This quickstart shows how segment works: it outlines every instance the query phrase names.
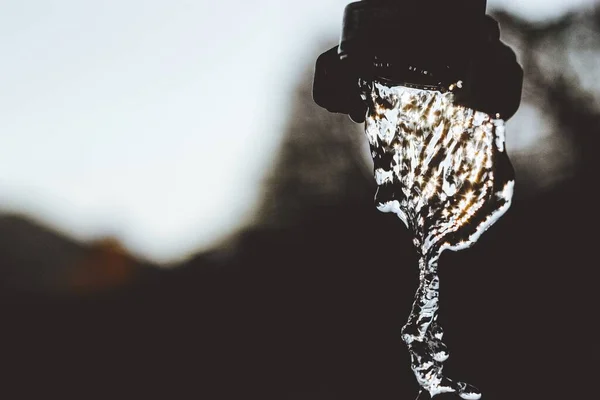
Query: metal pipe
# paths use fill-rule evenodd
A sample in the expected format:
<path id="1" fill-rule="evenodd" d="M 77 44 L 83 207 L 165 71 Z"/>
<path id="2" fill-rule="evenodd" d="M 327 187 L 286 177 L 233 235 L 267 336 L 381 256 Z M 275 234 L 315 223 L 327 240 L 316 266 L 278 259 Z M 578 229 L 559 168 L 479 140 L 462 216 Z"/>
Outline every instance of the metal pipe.
<path id="1" fill-rule="evenodd" d="M 316 103 L 332 112 L 349 114 L 355 122 L 364 122 L 365 104 L 361 101 L 357 83 L 359 78 L 368 79 L 374 77 L 409 86 L 446 91 L 458 82 L 462 82 L 462 88 L 455 93 L 455 103 L 505 119 L 512 117 L 520 105 L 523 73 L 513 51 L 501 42 L 498 23 L 485 13 L 486 0 L 464 0 L 452 2 L 445 0 L 364 0 L 348 4 L 345 9 L 341 36 L 339 45 L 322 54 L 317 60 L 313 88 L 313 97 Z"/>

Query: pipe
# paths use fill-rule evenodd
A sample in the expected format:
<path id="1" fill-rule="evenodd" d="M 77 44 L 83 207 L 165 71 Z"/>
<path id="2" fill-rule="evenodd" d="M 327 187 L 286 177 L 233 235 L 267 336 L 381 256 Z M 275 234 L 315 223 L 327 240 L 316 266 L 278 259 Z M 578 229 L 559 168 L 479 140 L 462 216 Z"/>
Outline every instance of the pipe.
<path id="1" fill-rule="evenodd" d="M 347 5 L 344 12 L 342 32 L 339 45 L 325 52 L 317 59 L 313 85 L 313 98 L 316 103 L 331 112 L 348 114 L 355 122 L 364 122 L 366 107 L 361 98 L 357 82 L 359 78 L 368 79 L 376 78 L 411 87 L 444 91 L 455 89 L 455 103 L 507 120 L 514 115 L 520 105 L 522 88 L 523 72 L 513 51 L 500 41 L 500 31 L 497 21 L 485 14 L 486 0 L 464 0 L 451 2 L 446 0 L 363 0 Z M 456 82 L 462 82 L 460 91 L 455 88 Z"/>

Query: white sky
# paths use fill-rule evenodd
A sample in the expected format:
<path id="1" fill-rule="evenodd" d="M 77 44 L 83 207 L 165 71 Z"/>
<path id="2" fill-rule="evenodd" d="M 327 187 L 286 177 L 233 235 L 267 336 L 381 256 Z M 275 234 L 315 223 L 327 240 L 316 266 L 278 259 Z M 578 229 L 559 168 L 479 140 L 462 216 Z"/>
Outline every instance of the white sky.
<path id="1" fill-rule="evenodd" d="M 330 0 L 280 1 L 109 0 L 90 2 L 75 0 L 0 0 L 0 210 L 22 212 L 81 239 L 88 239 L 114 233 L 134 253 L 160 261 L 171 261 L 211 245 L 249 218 L 259 199 L 262 175 L 271 165 L 288 108 L 288 95 L 297 77 L 314 58 L 314 46 L 324 34 L 338 35 L 343 7 L 350 1 Z M 592 4 L 595 0 L 489 0 L 489 9 L 502 4 L 532 19 L 553 18 L 569 8 Z"/>

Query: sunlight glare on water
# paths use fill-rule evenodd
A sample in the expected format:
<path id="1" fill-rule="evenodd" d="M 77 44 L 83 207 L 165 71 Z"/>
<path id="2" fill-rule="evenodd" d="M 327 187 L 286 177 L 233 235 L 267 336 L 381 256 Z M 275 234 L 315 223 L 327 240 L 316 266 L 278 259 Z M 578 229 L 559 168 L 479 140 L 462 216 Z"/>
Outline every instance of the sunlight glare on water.
<path id="1" fill-rule="evenodd" d="M 514 185 L 514 173 L 504 147 L 504 121 L 480 112 L 454 104 L 452 91 L 445 92 L 386 85 L 379 81 L 368 82 L 360 80 L 363 96 L 369 107 L 364 129 L 370 145 L 378 188 L 375 201 L 379 211 L 396 213 L 413 235 L 413 242 L 419 256 L 420 282 L 408 321 L 402 330 L 402 338 L 410 352 L 412 369 L 420 386 L 432 396 L 442 393 L 455 392 L 463 399 L 479 399 L 481 395 L 478 389 L 467 383 L 452 380 L 443 375 L 443 364 L 449 355 L 443 341 L 443 332 L 437 321 L 439 296 L 438 258 L 445 249 L 458 250 L 471 247 L 481 235 L 510 208 Z"/>

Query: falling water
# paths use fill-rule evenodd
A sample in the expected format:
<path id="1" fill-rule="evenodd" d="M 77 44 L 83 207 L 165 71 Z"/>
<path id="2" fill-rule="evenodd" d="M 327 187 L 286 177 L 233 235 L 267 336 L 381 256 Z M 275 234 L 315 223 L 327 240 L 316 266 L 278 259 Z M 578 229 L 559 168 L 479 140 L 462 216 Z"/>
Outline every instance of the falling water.
<path id="1" fill-rule="evenodd" d="M 504 121 L 480 112 L 454 104 L 452 88 L 446 92 L 387 85 L 382 81 L 365 82 L 361 80 L 360 84 L 369 109 L 365 125 L 366 134 L 371 148 L 377 184 L 376 205 L 380 211 L 396 213 L 413 235 L 413 241 L 419 257 L 420 283 L 408 321 L 402 330 L 402 338 L 410 352 L 412 369 L 420 386 L 432 396 L 447 392 L 456 392 L 462 399 L 480 399 L 481 393 L 470 384 L 449 379 L 443 375 L 443 363 L 449 356 L 442 339 L 443 332 L 437 321 L 439 294 L 438 259 L 445 249 L 458 250 L 466 248 L 475 243 L 483 232 L 504 214 L 511 204 L 514 183 L 513 170 L 504 148 Z"/>

